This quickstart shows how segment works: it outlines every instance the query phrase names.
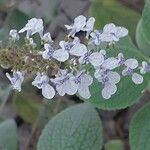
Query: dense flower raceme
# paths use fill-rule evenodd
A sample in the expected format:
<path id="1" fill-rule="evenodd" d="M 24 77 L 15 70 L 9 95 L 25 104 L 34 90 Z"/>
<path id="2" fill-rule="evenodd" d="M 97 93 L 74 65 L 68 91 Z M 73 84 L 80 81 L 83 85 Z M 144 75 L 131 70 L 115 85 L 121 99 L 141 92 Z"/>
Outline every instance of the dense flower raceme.
<path id="1" fill-rule="evenodd" d="M 32 38 L 32 35 L 39 33 L 41 40 L 41 46 L 43 46 L 44 51 L 37 52 L 37 55 L 40 55 L 43 60 L 46 64 L 46 69 L 49 67 L 47 62 L 53 62 L 57 67 L 55 68 L 56 74 L 52 75 L 48 75 L 47 70 L 42 70 L 35 72 L 37 73 L 32 85 L 36 87 L 42 91 L 42 95 L 47 99 L 51 99 L 57 94 L 63 97 L 65 94 L 72 95 L 78 93 L 81 97 L 85 99 L 89 99 L 91 95 L 90 91 L 90 87 L 92 84 L 95 77 L 102 86 L 101 94 L 104 99 L 109 99 L 112 95 L 116 93 L 117 89 L 117 85 L 120 81 L 122 76 L 131 76 L 132 81 L 136 84 L 140 84 L 143 82 L 143 78 L 141 74 L 145 74 L 145 73 L 150 71 L 150 65 L 146 62 L 144 60 L 140 66 L 138 62 L 135 58 L 126 59 L 121 52 L 115 57 L 108 57 L 106 50 L 102 49 L 100 50 L 96 48 L 106 42 L 108 46 L 117 42 L 122 38 L 128 35 L 128 31 L 125 27 L 116 26 L 112 23 L 105 25 L 103 29 L 99 31 L 94 29 L 95 18 L 92 17 L 88 19 L 82 15 L 75 18 L 73 25 L 65 25 L 65 26 L 69 32 L 67 40 L 59 42 L 59 47 L 54 47 L 50 32 L 43 34 L 44 27 L 43 26 L 43 21 L 40 19 L 33 18 L 18 32 L 14 29 L 10 31 L 9 35 L 11 41 L 18 41 L 20 38 L 19 33 L 27 32 L 26 38 L 33 49 L 36 47 L 36 44 Z M 7 73 L 5 74 L 11 82 L 13 88 L 21 92 L 21 85 L 27 73 L 27 70 L 19 70 L 13 69 L 13 76 Z M 78 37 L 76 37 L 76 33 L 81 31 L 86 32 L 86 44 L 82 43 Z M 89 73 L 87 68 L 92 67 L 95 71 L 93 78 Z M 124 68 L 122 73 L 118 73 L 115 69 L 119 67 Z M 96 45 L 95 48 L 89 48 L 92 45 Z M 136 73 L 137 69 L 140 69 L 140 73 Z M 27 62 L 29 56 L 27 56 L 25 62 Z M 30 51 L 31 54 L 34 51 Z"/>

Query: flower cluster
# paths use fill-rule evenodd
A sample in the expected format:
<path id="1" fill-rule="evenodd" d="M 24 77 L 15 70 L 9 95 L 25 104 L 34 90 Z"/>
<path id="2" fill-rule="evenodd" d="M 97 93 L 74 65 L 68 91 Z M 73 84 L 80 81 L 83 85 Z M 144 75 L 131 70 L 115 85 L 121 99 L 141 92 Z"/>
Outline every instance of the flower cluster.
<path id="1" fill-rule="evenodd" d="M 105 49 L 99 49 L 100 45 L 105 43 L 109 46 L 116 43 L 122 38 L 128 35 L 128 31 L 125 27 L 116 26 L 112 23 L 106 24 L 102 30 L 94 30 L 95 18 L 91 17 L 87 19 L 81 15 L 74 19 L 74 23 L 71 25 L 64 25 L 69 32 L 65 41 L 60 41 L 58 47 L 54 46 L 53 41 L 49 32 L 44 34 L 43 32 L 44 30 L 43 23 L 42 19 L 32 18 L 19 32 L 14 29 L 9 32 L 10 40 L 14 42 L 19 40 L 20 38 L 19 34 L 25 32 L 27 33 L 25 38 L 29 45 L 32 47 L 29 52 L 30 54 L 25 57 L 19 54 L 19 56 L 24 58 L 24 64 L 31 60 L 31 62 L 37 59 L 33 56 L 35 53 L 38 58 L 36 63 L 42 62 L 39 66 L 39 71 L 37 68 L 36 76 L 32 84 L 34 86 L 41 90 L 44 97 L 48 99 L 52 99 L 56 94 L 63 96 L 66 94 L 71 95 L 78 93 L 81 97 L 85 99 L 89 99 L 91 95 L 90 90 L 90 86 L 92 85 L 94 78 L 99 82 L 102 86 L 101 94 L 104 99 L 109 99 L 112 95 L 116 93 L 117 89 L 117 84 L 121 81 L 121 76 L 131 76 L 132 80 L 135 84 L 140 84 L 143 82 L 143 78 L 141 74 L 145 74 L 145 73 L 150 71 L 150 65 L 146 62 L 142 62 L 141 66 L 139 65 L 137 60 L 133 58 L 126 59 L 121 52 L 115 57 L 108 57 Z M 12 78 L 8 72 L 6 75 L 11 82 L 13 88 L 21 92 L 21 85 L 28 71 L 26 68 L 22 70 L 15 67 L 11 70 L 13 70 L 13 76 Z M 41 44 L 42 47 L 40 51 L 35 51 L 36 45 L 32 37 L 36 33 L 40 34 Z M 77 36 L 76 38 L 76 33 L 81 31 L 86 33 L 85 39 L 85 43 L 81 42 Z M 119 67 L 124 68 L 122 72 L 118 73 L 115 69 Z M 89 68 L 95 70 L 94 77 L 89 72 Z M 137 69 L 140 69 L 140 73 L 136 73 Z M 48 68 L 51 72 L 49 75 Z M 30 59 L 31 55 L 33 57 L 34 58 Z"/>

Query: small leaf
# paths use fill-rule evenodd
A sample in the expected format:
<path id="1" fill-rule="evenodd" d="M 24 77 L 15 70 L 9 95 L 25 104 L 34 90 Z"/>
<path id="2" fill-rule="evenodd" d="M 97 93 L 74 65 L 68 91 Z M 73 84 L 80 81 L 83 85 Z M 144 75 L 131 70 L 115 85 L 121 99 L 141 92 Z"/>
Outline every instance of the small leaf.
<path id="1" fill-rule="evenodd" d="M 10 119 L 11 120 L 7 120 L 1 123 L 0 124 L 0 149 L 3 150 L 17 150 L 17 139 L 18 141 L 17 134 L 17 128 L 15 123 L 14 120 Z"/>
<path id="2" fill-rule="evenodd" d="M 122 77 L 120 82 L 117 85 L 118 90 L 117 91 L 109 100 L 104 99 L 101 94 L 102 88 L 102 86 L 95 78 L 94 82 L 91 87 L 91 97 L 88 101 L 96 107 L 107 110 L 114 110 L 118 109 L 125 108 L 131 105 L 137 101 L 138 101 L 140 97 L 141 97 L 143 92 L 147 87 L 149 83 L 150 74 L 147 74 L 143 76 L 144 77 L 144 81 L 143 83 L 139 85 L 135 85 L 131 79 L 131 76 L 127 77 Z M 127 37 L 120 40 L 120 42 L 116 44 L 114 48 L 107 49 L 106 51 L 109 56 L 113 56 L 115 57 L 121 52 L 124 54 L 125 58 L 135 58 L 139 61 L 139 65 L 143 60 L 148 61 L 148 59 L 140 53 L 132 43 L 132 42 L 129 37 Z"/>
<path id="3" fill-rule="evenodd" d="M 18 115 L 20 115 L 22 119 L 29 123 L 34 123 L 36 120 L 38 116 L 40 108 L 41 108 L 41 104 L 37 101 L 35 99 L 31 99 L 33 98 L 27 96 L 27 94 L 23 93 L 17 93 L 13 100 L 13 102 L 16 112 L 17 110 Z"/>
<path id="4" fill-rule="evenodd" d="M 83 104 L 77 105 L 69 108 L 63 111 L 50 120 L 43 131 L 39 139 L 37 150 L 100 150 L 102 146 L 102 129 L 101 122 L 98 115 L 91 105 L 85 103 Z"/>
<path id="5" fill-rule="evenodd" d="M 105 150 L 124 150 L 124 146 L 122 141 L 117 139 L 113 140 L 111 140 L 106 143 L 105 146 Z"/>
<path id="6" fill-rule="evenodd" d="M 137 112 L 133 118 L 130 124 L 129 133 L 129 137 L 130 145 L 132 150 L 150 150 L 150 118 L 149 120 L 150 116 L 150 102 L 149 104 L 145 105 L 142 109 Z"/>

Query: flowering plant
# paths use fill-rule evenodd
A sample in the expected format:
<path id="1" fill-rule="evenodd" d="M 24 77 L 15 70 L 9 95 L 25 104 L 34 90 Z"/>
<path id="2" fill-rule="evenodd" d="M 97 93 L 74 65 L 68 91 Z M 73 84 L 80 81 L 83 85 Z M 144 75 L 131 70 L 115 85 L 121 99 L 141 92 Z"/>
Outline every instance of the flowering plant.
<path id="1" fill-rule="evenodd" d="M 9 38 L 7 44 L 1 41 L 0 50 L 0 63 L 2 68 L 6 69 L 6 76 L 11 83 L 10 87 L 20 93 L 15 95 L 20 102 L 21 93 L 24 91 L 24 84 L 26 84 L 28 77 L 32 77 L 31 85 L 35 87 L 46 101 L 42 101 L 43 106 L 38 118 L 35 126 L 39 123 L 44 122 L 41 117 L 44 113 L 46 119 L 47 108 L 57 104 L 57 100 L 51 101 L 57 97 L 61 98 L 67 95 L 75 95 L 85 102 L 84 103 L 70 107 L 60 113 L 51 119 L 44 128 L 38 141 L 37 150 L 64 150 L 68 149 L 79 150 L 99 150 L 103 147 L 102 128 L 102 124 L 99 116 L 93 107 L 99 108 L 105 110 L 116 110 L 129 107 L 137 101 L 149 87 L 150 75 L 150 62 L 148 56 L 147 48 L 149 48 L 150 35 L 149 28 L 150 24 L 149 20 L 150 16 L 150 0 L 146 0 L 146 2 L 142 17 L 137 26 L 136 41 L 136 47 L 130 37 L 130 31 L 125 27 L 111 23 L 106 24 L 100 29 L 95 29 L 96 18 L 92 17 L 86 17 L 82 15 L 76 17 L 71 24 L 64 25 L 67 35 L 58 43 L 52 38 L 50 32 L 45 33 L 44 24 L 43 20 L 38 18 L 32 18 L 20 29 L 13 28 L 9 32 Z M 149 132 L 150 122 L 148 122 L 150 106 L 148 103 L 134 116 L 130 124 L 129 131 L 129 135 L 130 145 L 133 150 L 137 150 L 150 149 L 149 141 Z M 121 140 L 112 140 L 109 144 L 104 146 L 104 149 L 109 150 L 115 145 L 123 145 Z M 21 114 L 25 119 L 33 115 L 29 110 L 26 118 Z M 10 124 L 15 128 L 15 123 L 11 120 Z M 40 106 L 31 106 L 31 109 L 35 109 Z M 39 40 L 34 39 L 36 35 Z M 2 127 L 7 125 L 7 121 Z M 34 127 L 32 132 L 36 132 Z M 0 149 L 1 147 L 1 139 L 0 141 Z M 52 104 L 49 107 L 48 103 Z M 0 134 L 1 137 L 1 129 Z"/>
<path id="2" fill-rule="evenodd" d="M 21 85 L 25 77 L 28 73 L 37 74 L 32 84 L 33 85 L 42 90 L 42 94 L 46 99 L 51 99 L 57 94 L 64 96 L 65 94 L 72 95 L 78 93 L 81 97 L 85 99 L 90 99 L 91 95 L 89 88 L 93 82 L 93 78 L 96 78 L 97 80 L 102 86 L 101 94 L 104 99 L 110 99 L 117 91 L 117 84 L 121 81 L 121 76 L 125 78 L 125 76 L 131 76 L 132 80 L 135 84 L 142 84 L 143 80 L 143 76 L 140 74 L 144 74 L 150 71 L 150 65 L 144 61 L 140 64 L 135 58 L 125 58 L 123 53 L 118 53 L 117 57 L 112 56 L 108 57 L 106 48 L 111 47 L 115 47 L 115 44 L 121 39 L 128 35 L 128 31 L 125 27 L 116 26 L 112 23 L 105 25 L 102 30 L 94 30 L 95 18 L 91 17 L 88 19 L 81 15 L 74 19 L 74 23 L 71 25 L 65 25 L 69 33 L 64 41 L 60 41 L 58 46 L 54 46 L 53 41 L 49 32 L 44 34 L 43 33 L 43 21 L 40 19 L 33 18 L 29 20 L 27 24 L 18 32 L 14 29 L 9 32 L 10 37 L 9 42 L 12 49 L 3 49 L 3 54 L 8 56 L 7 60 L 2 60 L 2 66 L 6 67 L 12 67 L 13 77 L 10 76 L 7 72 L 6 75 L 11 82 L 13 88 L 21 92 Z M 22 52 L 19 47 L 17 47 L 16 43 L 20 38 L 19 33 L 26 32 L 25 43 Z M 38 33 L 41 39 L 41 49 L 44 50 L 36 51 L 36 44 L 31 36 Z M 82 42 L 75 34 L 81 31 L 86 32 L 86 36 Z M 93 77 L 90 73 L 91 70 L 95 70 Z M 118 68 L 122 68 L 122 71 L 117 72 Z M 10 57 L 14 57 L 12 62 Z M 136 73 L 139 69 L 140 73 Z M 20 64 L 16 63 L 20 61 Z"/>

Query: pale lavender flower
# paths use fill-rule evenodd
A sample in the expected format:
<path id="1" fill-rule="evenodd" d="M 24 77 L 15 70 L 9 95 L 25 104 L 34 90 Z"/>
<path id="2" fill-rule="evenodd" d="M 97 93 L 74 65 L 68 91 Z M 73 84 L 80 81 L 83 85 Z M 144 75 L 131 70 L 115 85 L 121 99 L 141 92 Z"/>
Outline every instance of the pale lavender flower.
<path id="1" fill-rule="evenodd" d="M 36 86 L 37 88 L 42 90 L 42 94 L 45 98 L 50 99 L 52 99 L 55 95 L 55 91 L 53 87 L 49 84 L 49 78 L 46 74 L 42 73 L 41 75 L 41 73 L 37 73 L 37 75 L 33 82 L 32 81 L 32 85 Z"/>
<path id="2" fill-rule="evenodd" d="M 84 28 L 86 24 L 86 17 L 85 17 L 82 15 L 79 16 L 74 19 L 74 24 L 70 25 L 66 25 L 64 26 L 68 29 L 66 30 L 71 30 L 68 36 L 74 37 L 76 33 L 84 29 Z"/>
<path id="3" fill-rule="evenodd" d="M 58 50 L 63 50 L 67 52 L 68 54 L 69 57 L 69 53 L 71 55 L 77 56 L 81 56 L 84 55 L 87 51 L 87 49 L 85 45 L 81 43 L 80 43 L 79 39 L 75 38 L 73 42 L 60 41 L 59 46 L 60 44 L 61 49 Z"/>
<path id="4" fill-rule="evenodd" d="M 121 53 L 119 53 L 117 58 L 118 60 L 118 66 L 124 65 L 124 64 L 126 60 L 124 57 L 125 56 Z"/>
<path id="5" fill-rule="evenodd" d="M 102 33 L 100 31 L 96 30 L 94 32 L 90 33 L 90 37 L 91 36 L 89 44 L 94 43 L 96 45 L 100 45 L 102 41 Z"/>
<path id="6" fill-rule="evenodd" d="M 105 60 L 103 63 L 100 67 L 106 70 L 112 70 L 118 67 L 118 61 L 115 57 L 111 57 L 106 59 Z"/>
<path id="7" fill-rule="evenodd" d="M 52 46 L 49 44 L 44 44 L 44 47 L 45 51 L 43 51 L 42 56 L 44 59 L 49 59 L 53 58 L 61 62 L 62 62 L 66 61 L 69 57 L 69 56 L 68 52 L 62 49 L 56 50 L 54 50 Z"/>
<path id="8" fill-rule="evenodd" d="M 89 75 L 85 73 L 85 70 L 81 70 L 83 71 L 78 72 L 76 76 L 74 77 L 76 78 L 73 78 L 75 82 L 78 86 L 77 88 L 78 90 L 79 95 L 85 99 L 89 99 L 91 96 L 90 92 L 89 87 L 93 82 L 93 78 Z"/>
<path id="9" fill-rule="evenodd" d="M 140 68 L 140 73 L 142 74 L 146 74 L 144 73 L 150 72 L 150 66 L 147 62 L 143 61 L 142 64 L 142 66 Z"/>
<path id="10" fill-rule="evenodd" d="M 104 99 L 108 99 L 111 98 L 112 95 L 116 93 L 117 89 L 117 88 L 116 84 L 119 83 L 120 79 L 120 75 L 116 72 L 110 70 L 98 69 L 97 69 L 94 75 L 97 80 L 102 83 L 103 88 L 101 94 L 102 92 L 102 96 Z"/>
<path id="11" fill-rule="evenodd" d="M 13 71 L 13 77 L 11 77 L 9 73 L 6 73 L 7 78 L 9 79 L 12 85 L 13 89 L 15 89 L 19 91 L 20 92 L 21 91 L 21 87 L 22 83 L 24 80 L 24 73 L 19 71 Z"/>
<path id="12" fill-rule="evenodd" d="M 57 91 L 60 96 L 64 96 L 65 94 L 72 95 L 73 95 L 77 92 L 78 86 L 73 79 L 74 77 L 75 76 L 71 73 L 68 73 L 67 70 L 60 70 L 54 79 L 51 79 L 51 81 L 55 84 L 56 88 Z"/>
<path id="13" fill-rule="evenodd" d="M 51 34 L 48 32 L 44 34 L 42 38 L 41 38 L 43 42 L 48 43 L 52 43 L 53 41 L 51 37 Z"/>
<path id="14" fill-rule="evenodd" d="M 112 23 L 108 24 L 106 24 L 103 29 L 102 37 L 102 41 L 105 42 L 109 42 L 111 44 L 119 41 L 119 39 L 126 36 L 127 34 L 128 36 L 128 30 L 126 28 L 118 26 L 116 26 Z"/>
<path id="15" fill-rule="evenodd" d="M 39 33 L 42 38 L 43 32 L 43 27 L 44 29 L 43 24 L 43 20 L 41 19 L 33 18 L 27 21 L 29 22 L 25 25 L 26 26 L 22 28 L 19 32 L 19 33 L 23 33 L 23 32 L 27 31 L 27 38 L 28 38 L 36 33 Z"/>
<path id="16" fill-rule="evenodd" d="M 94 27 L 95 19 L 94 17 L 91 17 L 87 20 L 86 25 L 83 30 L 84 31 L 88 32 L 86 34 L 86 38 L 89 39 L 89 36 L 91 32 L 92 32 Z"/>
<path id="17" fill-rule="evenodd" d="M 92 52 L 88 52 L 86 53 L 82 56 L 79 58 L 79 63 L 81 64 L 85 64 L 86 62 L 86 64 L 90 63 L 95 67 L 100 66 L 104 61 L 104 57 L 100 52 L 96 52 L 90 53 Z"/>
<path id="18" fill-rule="evenodd" d="M 18 41 L 20 38 L 18 33 L 17 30 L 13 29 L 11 31 L 10 29 L 9 35 L 11 40 L 16 41 Z"/>
<path id="19" fill-rule="evenodd" d="M 136 59 L 130 58 L 131 59 L 127 59 L 124 64 L 126 67 L 122 72 L 122 75 L 125 76 L 131 76 L 132 77 L 132 81 L 136 84 L 141 84 L 143 81 L 143 77 L 139 74 L 134 72 L 134 71 L 138 66 L 138 61 Z"/>

